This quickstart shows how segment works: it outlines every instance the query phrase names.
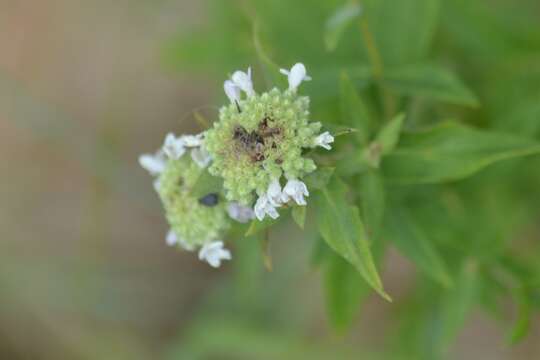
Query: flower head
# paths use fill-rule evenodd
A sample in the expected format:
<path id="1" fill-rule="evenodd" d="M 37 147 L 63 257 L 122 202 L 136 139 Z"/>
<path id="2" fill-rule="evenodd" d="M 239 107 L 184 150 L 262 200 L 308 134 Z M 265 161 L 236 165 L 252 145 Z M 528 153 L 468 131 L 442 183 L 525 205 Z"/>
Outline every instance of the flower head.
<path id="1" fill-rule="evenodd" d="M 334 142 L 334 138 L 329 132 L 325 132 L 315 137 L 314 141 L 314 145 L 316 146 L 320 146 L 326 149 L 327 150 L 331 150 L 332 147 L 329 145 Z"/>
<path id="2" fill-rule="evenodd" d="M 204 245 L 200 250 L 198 255 L 200 260 L 207 261 L 212 267 L 217 268 L 221 265 L 221 260 L 230 260 L 232 257 L 230 251 L 222 247 L 224 246 L 223 241 L 214 241 L 216 242 L 211 242 Z"/>
<path id="3" fill-rule="evenodd" d="M 206 150 L 204 144 L 204 134 L 175 136 L 169 133 L 165 139 L 163 149 L 154 155 L 143 155 L 140 159 L 141 165 L 157 176 L 153 184 L 162 202 L 170 229 L 166 237 L 167 244 L 185 249 L 190 251 L 221 238 L 230 225 L 230 220 L 227 216 L 226 203 L 221 195 L 214 193 L 200 193 L 193 190 L 203 175 L 208 176 L 206 168 L 211 161 L 210 155 Z M 185 152 L 189 152 L 192 156 L 182 156 Z"/>
<path id="4" fill-rule="evenodd" d="M 287 183 L 283 190 L 283 194 L 284 202 L 288 202 L 292 198 L 297 204 L 302 206 L 307 204 L 303 196 L 310 196 L 306 185 L 301 181 L 294 179 L 290 179 Z"/>
<path id="5" fill-rule="evenodd" d="M 211 174 L 222 178 L 226 198 L 230 201 L 235 201 L 245 205 L 250 205 L 262 194 L 266 194 L 267 199 L 274 210 L 283 202 L 279 181 L 283 175 L 288 179 L 300 179 L 305 175 L 315 170 L 316 166 L 313 160 L 304 156 L 304 149 L 313 147 L 313 140 L 321 128 L 321 123 L 309 121 L 309 97 L 299 96 L 296 91 L 283 91 L 276 88 L 258 95 L 253 90 L 253 95 L 220 108 L 220 117 L 205 134 L 205 145 L 212 158 L 212 163 L 208 169 Z M 233 76 L 234 83 L 238 86 L 245 82 L 252 88 L 250 71 L 242 75 L 237 72 Z M 304 68 L 302 79 L 306 79 L 304 66 L 296 65 L 291 70 L 291 81 L 296 79 Z"/>
<path id="6" fill-rule="evenodd" d="M 280 69 L 280 72 L 288 77 L 289 86 L 289 90 L 296 91 L 299 85 L 304 81 L 310 81 L 311 77 L 307 75 L 306 67 L 301 63 L 296 63 L 290 70 Z"/>

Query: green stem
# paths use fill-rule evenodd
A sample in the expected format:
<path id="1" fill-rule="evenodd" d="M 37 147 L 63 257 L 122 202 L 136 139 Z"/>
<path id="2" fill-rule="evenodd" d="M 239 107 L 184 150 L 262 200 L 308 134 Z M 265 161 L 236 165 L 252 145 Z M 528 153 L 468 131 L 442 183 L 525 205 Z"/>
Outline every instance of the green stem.
<path id="1" fill-rule="evenodd" d="M 362 17 L 359 23 L 363 41 L 367 50 L 368 58 L 371 64 L 376 85 L 381 96 L 384 110 L 384 115 L 388 120 L 392 118 L 396 110 L 395 98 L 393 96 L 384 84 L 383 78 L 384 68 L 383 62 L 374 37 L 369 27 L 368 20 L 364 17 Z"/>

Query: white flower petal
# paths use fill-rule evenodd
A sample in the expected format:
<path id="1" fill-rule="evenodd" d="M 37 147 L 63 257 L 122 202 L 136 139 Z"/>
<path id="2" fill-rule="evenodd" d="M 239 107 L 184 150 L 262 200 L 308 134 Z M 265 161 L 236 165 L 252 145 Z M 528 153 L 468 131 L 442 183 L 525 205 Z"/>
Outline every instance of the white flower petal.
<path id="1" fill-rule="evenodd" d="M 172 246 L 178 244 L 178 238 L 175 233 L 171 230 L 169 230 L 166 236 L 166 241 L 167 245 Z"/>
<path id="2" fill-rule="evenodd" d="M 198 255 L 200 260 L 207 261 L 212 267 L 217 268 L 221 265 L 221 260 L 231 260 L 232 256 L 229 250 L 223 248 L 223 242 L 219 241 L 209 243 L 205 244 L 200 250 Z"/>
<path id="3" fill-rule="evenodd" d="M 299 205 L 305 206 L 307 203 L 305 199 L 304 196 L 310 196 L 306 184 L 301 181 L 294 179 L 290 179 L 287 183 L 283 190 L 285 197 L 286 201 L 292 199 Z"/>
<path id="4" fill-rule="evenodd" d="M 270 201 L 267 195 L 263 193 L 257 200 L 254 207 L 254 211 L 255 215 L 259 221 L 262 221 L 265 217 L 267 215 L 274 219 L 276 219 L 280 216 L 274 205 Z"/>
<path id="5" fill-rule="evenodd" d="M 173 133 L 168 133 L 164 141 L 163 147 L 162 149 L 165 154 L 171 159 L 179 159 L 186 151 L 184 142 L 182 138 L 176 138 Z"/>
<path id="6" fill-rule="evenodd" d="M 279 207 L 282 203 L 283 195 L 282 191 L 281 186 L 278 179 L 273 179 L 270 184 L 267 191 L 267 196 L 270 203 L 275 207 Z"/>
<path id="7" fill-rule="evenodd" d="M 289 71 L 285 69 L 280 69 L 280 72 L 288 76 L 289 90 L 295 91 L 302 82 L 311 80 L 311 77 L 307 75 L 306 68 L 302 63 L 296 63 Z"/>
<path id="8" fill-rule="evenodd" d="M 240 101 L 240 95 L 241 89 L 234 82 L 230 80 L 226 80 L 224 83 L 224 90 L 231 103 L 234 103 Z"/>
<path id="9" fill-rule="evenodd" d="M 187 243 L 184 239 L 180 238 L 172 229 L 170 229 L 166 236 L 166 241 L 167 245 L 172 246 L 176 246 L 178 245 L 185 250 L 190 251 L 192 251 L 196 248 L 191 244 Z"/>
<path id="10" fill-rule="evenodd" d="M 182 135 L 180 138 L 185 147 L 197 147 L 202 145 L 204 136 L 204 132 L 196 135 Z"/>
<path id="11" fill-rule="evenodd" d="M 334 142 L 334 138 L 329 132 L 325 132 L 315 137 L 314 142 L 315 146 L 320 146 L 328 150 L 330 150 L 333 148 L 329 145 Z"/>
<path id="12" fill-rule="evenodd" d="M 166 164 L 166 160 L 161 151 L 159 151 L 153 155 L 149 154 L 144 154 L 139 157 L 139 164 L 152 175 L 155 176 L 160 174 L 164 171 Z"/>
<path id="13" fill-rule="evenodd" d="M 247 73 L 240 71 L 235 71 L 232 76 L 231 79 L 234 84 L 247 94 L 247 96 L 251 96 L 255 95 L 255 94 L 251 77 L 251 68 L 248 68 L 248 69 Z"/>
<path id="14" fill-rule="evenodd" d="M 236 202 L 232 202 L 227 205 L 227 211 L 229 216 L 233 219 L 241 223 L 246 223 L 255 218 L 254 210 L 249 207 L 244 206 Z"/>
<path id="15" fill-rule="evenodd" d="M 201 147 L 195 148 L 191 151 L 191 156 L 193 160 L 200 168 L 204 168 L 208 166 L 212 159 L 211 156 L 206 149 L 202 146 Z"/>
<path id="16" fill-rule="evenodd" d="M 157 192 L 159 192 L 160 185 L 160 181 L 159 178 L 157 179 L 155 179 L 153 183 L 154 190 Z"/>

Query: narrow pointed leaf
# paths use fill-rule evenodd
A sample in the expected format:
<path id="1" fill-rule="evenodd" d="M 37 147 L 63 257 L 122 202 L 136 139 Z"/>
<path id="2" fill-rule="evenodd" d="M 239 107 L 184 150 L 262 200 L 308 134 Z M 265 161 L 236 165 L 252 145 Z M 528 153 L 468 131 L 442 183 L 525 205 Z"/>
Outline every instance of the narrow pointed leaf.
<path id="1" fill-rule="evenodd" d="M 357 207 L 348 204 L 347 199 L 346 187 L 340 180 L 335 179 L 328 186 L 322 190 L 322 194 L 318 199 L 318 223 L 319 231 L 325 241 L 332 249 L 355 267 L 366 282 L 386 300 L 390 301 L 388 294 L 384 291 L 383 286 L 376 268 L 370 248 L 367 235 Z"/>
<path id="2" fill-rule="evenodd" d="M 445 122 L 421 131 L 402 134 L 399 146 L 390 154 L 385 157 L 382 163 L 382 168 L 386 178 L 391 181 L 403 183 L 436 183 L 460 179 L 471 175 L 489 165 L 502 160 L 523 156 L 540 153 L 540 143 L 529 139 L 498 133 L 479 130 L 453 122 Z"/>

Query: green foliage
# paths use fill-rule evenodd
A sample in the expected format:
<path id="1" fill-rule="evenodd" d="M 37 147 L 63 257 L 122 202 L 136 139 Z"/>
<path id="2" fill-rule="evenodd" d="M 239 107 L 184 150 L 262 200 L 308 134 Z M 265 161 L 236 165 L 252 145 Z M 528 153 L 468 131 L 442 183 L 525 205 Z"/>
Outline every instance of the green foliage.
<path id="1" fill-rule="evenodd" d="M 517 137 L 502 133 L 483 131 L 478 130 L 452 122 L 443 122 L 431 128 L 404 135 L 401 140 L 400 145 L 392 154 L 385 158 L 384 167 L 385 176 L 390 180 L 405 183 L 434 183 L 460 179 L 471 175 L 492 163 L 510 158 L 539 153 L 540 149 L 540 144 L 530 139 Z"/>
<path id="2" fill-rule="evenodd" d="M 220 76 L 212 81 L 220 85 L 226 74 L 251 63 L 271 86 L 275 80 L 267 75 L 300 60 L 314 79 L 301 88 L 311 99 L 312 118 L 322 122 L 325 128 L 338 135 L 330 153 L 310 152 L 321 166 L 303 179 L 311 192 L 307 208 L 293 207 L 292 219 L 303 228 L 306 240 L 315 239 L 312 262 L 321 270 L 329 318 L 335 327 L 342 330 L 355 323 L 365 297 L 371 289 L 388 299 L 378 268 L 385 269 L 388 247 L 393 247 L 418 270 L 407 292 L 394 299 L 398 309 L 391 313 L 393 351 L 382 358 L 437 359 L 446 356 L 470 313 L 482 308 L 504 321 L 510 343 L 524 339 L 532 318 L 540 307 L 540 276 L 538 234 L 540 162 L 540 119 L 539 115 L 540 51 L 539 5 L 537 1 L 522 0 L 506 4 L 459 0 L 443 0 L 285 1 L 222 2 L 209 0 L 214 14 L 206 36 L 193 36 L 186 42 L 176 42 L 168 59 L 185 67 L 196 57 L 199 66 Z M 253 222 L 248 233 L 253 234 L 274 224 Z M 499 305 L 503 301 L 513 302 L 516 312 L 511 314 Z"/>
<path id="3" fill-rule="evenodd" d="M 398 94 L 418 97 L 448 102 L 453 104 L 473 106 L 478 106 L 478 101 L 475 95 L 452 73 L 444 68 L 431 65 L 423 64 L 421 65 L 410 65 L 389 69 L 385 73 L 383 78 L 386 85 Z"/>
<path id="4" fill-rule="evenodd" d="M 384 298 L 390 301 L 390 297 L 384 290 L 371 253 L 368 237 L 360 216 L 358 208 L 347 203 L 347 190 L 344 184 L 338 179 L 335 179 L 327 188 L 323 189 L 318 201 L 317 211 L 319 232 L 330 248 L 336 252 L 356 268 L 368 284 Z"/>

